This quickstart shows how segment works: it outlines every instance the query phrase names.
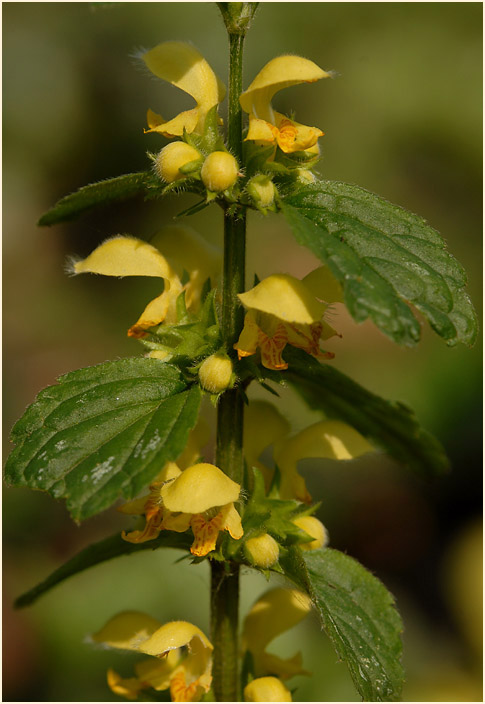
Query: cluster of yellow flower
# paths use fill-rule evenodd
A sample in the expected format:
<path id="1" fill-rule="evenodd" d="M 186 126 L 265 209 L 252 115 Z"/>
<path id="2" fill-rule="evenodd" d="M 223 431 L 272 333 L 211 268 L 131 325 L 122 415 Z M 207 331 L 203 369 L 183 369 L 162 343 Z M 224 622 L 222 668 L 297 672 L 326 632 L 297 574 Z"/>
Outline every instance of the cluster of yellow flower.
<path id="1" fill-rule="evenodd" d="M 121 513 L 145 518 L 143 527 L 122 534 L 123 539 L 134 544 L 156 539 L 162 530 L 193 533 L 192 554 L 200 559 L 221 548 L 220 533 L 227 532 L 231 538 L 221 542 L 241 541 L 231 556 L 264 570 L 276 566 L 285 543 L 275 531 L 251 527 L 245 536 L 241 486 L 212 464 L 203 461 L 203 448 L 208 439 L 202 420 L 198 421 L 181 456 L 163 467 L 145 495 L 119 506 Z M 159 329 L 182 328 L 203 309 L 207 280 L 217 289 L 222 264 L 220 251 L 187 226 L 172 225 L 162 229 L 147 243 L 134 237 L 120 236 L 107 240 L 82 261 L 72 262 L 73 273 L 94 273 L 112 276 L 157 276 L 164 281 L 164 291 L 151 301 L 127 333 L 152 347 L 149 356 L 167 362 L 172 358 L 171 349 L 165 346 Z M 244 458 L 249 472 L 260 470 L 268 492 L 277 472 L 279 500 L 295 502 L 295 514 L 288 519 L 303 551 L 325 547 L 329 541 L 325 527 L 302 504 L 312 500 L 296 464 L 305 456 L 346 460 L 374 450 L 360 434 L 340 421 L 324 420 L 292 436 L 288 423 L 272 404 L 253 400 L 245 412 Z M 334 354 L 320 350 L 320 342 L 338 334 L 323 318 L 330 304 L 342 301 L 342 289 L 327 267 L 320 267 L 301 280 L 287 274 L 270 275 L 238 298 L 246 310 L 243 329 L 234 347 L 240 360 L 259 352 L 262 366 L 272 370 L 285 370 L 288 366 L 282 355 L 287 343 L 320 359 L 331 358 Z M 208 117 L 224 97 L 225 89 L 205 60 L 192 46 L 167 41 L 141 56 L 152 72 L 193 96 L 197 106 L 167 121 L 149 109 L 148 118 L 149 131 L 183 138 L 164 147 L 156 158 L 154 167 L 167 184 L 186 178 L 199 178 L 210 193 L 228 193 L 242 174 L 232 154 L 220 148 L 204 154 L 187 135 L 204 135 Z M 126 680 L 110 669 L 107 680 L 113 692 L 134 700 L 143 689 L 170 690 L 172 701 L 198 701 L 211 689 L 212 645 L 202 631 L 188 622 L 177 621 L 162 625 L 151 617 L 135 612 L 125 612 L 114 617 L 92 639 L 107 646 L 156 656 L 135 665 L 135 676 Z M 248 613 L 243 630 L 243 650 L 251 660 L 251 679 L 244 690 L 245 701 L 291 701 L 291 694 L 282 681 L 303 673 L 300 653 L 286 661 L 265 651 L 272 638 L 296 624 L 310 609 L 310 598 L 296 590 L 273 589 L 261 598 Z M 295 56 L 283 56 L 269 62 L 240 97 L 241 106 L 250 116 L 246 140 L 272 153 L 264 159 L 274 159 L 278 149 L 286 156 L 301 152 L 318 153 L 317 138 L 323 134 L 319 129 L 302 125 L 272 110 L 271 99 L 281 88 L 329 76 L 311 61 Z M 196 355 L 189 372 L 197 374 L 201 387 L 214 396 L 238 382 L 237 369 L 220 343 L 200 360 Z M 261 172 L 251 176 L 244 187 L 256 208 L 270 208 L 278 194 L 270 174 Z M 268 467 L 259 460 L 263 451 L 272 445 L 275 467 Z M 299 161 L 294 168 L 304 172 Z"/>
<path id="2" fill-rule="evenodd" d="M 243 527 L 240 514 L 234 505 L 239 501 L 241 487 L 214 465 L 198 461 L 209 438 L 209 428 L 201 419 L 189 436 L 188 444 L 176 463 L 168 462 L 150 487 L 150 493 L 120 506 L 118 510 L 125 514 L 145 516 L 144 528 L 121 534 L 126 541 L 139 543 L 155 539 L 162 530 L 184 532 L 191 529 L 194 537 L 191 552 L 200 558 L 215 550 L 219 534 L 226 530 L 235 541 L 243 539 Z M 152 655 L 159 659 L 143 660 L 135 665 L 136 676 L 126 679 L 109 669 L 108 683 L 112 691 L 133 701 L 142 690 L 151 687 L 157 690 L 170 689 L 172 701 L 198 701 L 211 687 L 212 645 L 197 627 L 187 622 L 177 621 L 162 625 L 145 614 L 126 612 L 113 617 L 92 639 L 107 646 Z M 244 453 L 247 466 L 256 468 L 263 473 L 267 486 L 271 483 L 276 470 L 263 464 L 258 457 L 271 445 L 280 474 L 280 494 L 282 498 L 310 502 L 311 498 L 297 469 L 297 462 L 307 456 L 347 460 L 374 450 L 364 438 L 346 424 L 336 421 L 321 421 L 291 437 L 288 422 L 271 403 L 254 400 L 247 409 Z M 291 694 L 282 682 L 296 675 L 309 674 L 302 667 L 301 653 L 285 660 L 266 652 L 266 647 L 276 636 L 299 622 L 311 609 L 310 598 L 297 590 L 277 588 L 269 591 L 253 606 L 245 620 L 242 647 L 251 656 L 254 678 L 244 689 L 244 701 L 291 701 Z M 244 541 L 243 554 L 248 563 L 266 570 L 278 562 L 280 546 L 271 534 L 263 532 Z M 291 520 L 308 540 L 299 546 L 305 551 L 327 546 L 328 534 L 322 523 L 313 516 L 304 514 Z"/>
<path id="3" fill-rule="evenodd" d="M 165 120 L 150 109 L 147 114 L 148 132 L 157 132 L 168 138 L 181 137 L 181 140 L 172 142 L 162 149 L 154 160 L 156 172 L 163 181 L 170 184 L 185 178 L 200 179 L 210 194 L 224 193 L 229 196 L 232 188 L 244 174 L 234 156 L 219 145 L 208 153 L 189 136 L 203 136 L 207 130 L 207 119 L 225 97 L 225 88 L 206 61 L 195 48 L 188 44 L 179 42 L 165 42 L 142 54 L 141 58 L 153 74 L 179 88 L 195 99 L 196 107 L 181 113 L 170 120 Z M 241 108 L 249 115 L 249 128 L 245 139 L 257 148 L 271 147 L 265 158 L 267 164 L 275 159 L 277 148 L 285 155 L 300 154 L 305 162 L 313 164 L 319 153 L 317 139 L 324 134 L 320 129 L 300 124 L 273 110 L 271 102 L 274 95 L 283 88 L 305 82 L 313 82 L 330 75 L 311 61 L 298 56 L 289 55 L 274 58 L 261 70 L 248 88 L 240 97 Z M 272 206 L 277 196 L 277 190 L 269 175 L 260 172 L 247 180 L 243 190 L 253 206 L 264 211 Z M 295 171 L 300 180 L 314 180 L 311 173 L 303 163 L 294 163 Z"/>
<path id="4" fill-rule="evenodd" d="M 136 700 L 142 690 L 152 688 L 157 691 L 170 690 L 172 701 L 179 702 L 199 701 L 210 689 L 212 680 L 212 645 L 203 632 L 193 624 L 183 621 L 173 621 L 163 625 L 144 613 L 127 611 L 118 614 L 109 620 L 101 630 L 92 636 L 93 641 L 106 647 L 135 652 L 152 656 L 135 664 L 135 677 L 123 678 L 110 668 L 107 677 L 109 686 L 113 692 L 130 700 Z M 244 700 L 248 702 L 292 701 L 291 694 L 283 682 L 296 675 L 310 674 L 302 668 L 301 652 L 285 659 L 267 652 L 267 645 L 279 635 L 299 623 L 311 611 L 311 601 L 308 596 L 296 589 L 273 588 L 261 596 L 251 608 L 245 619 L 242 637 L 242 655 L 253 660 L 255 676 L 244 688 Z"/>
<path id="5" fill-rule="evenodd" d="M 72 263 L 73 274 L 93 273 L 119 277 L 128 276 L 141 276 L 158 277 L 164 280 L 164 291 L 147 305 L 140 317 L 128 330 L 128 335 L 137 338 L 146 338 L 148 330 L 161 324 L 172 325 L 177 323 L 177 299 L 184 293 L 186 309 L 195 314 L 200 308 L 203 286 L 208 279 L 217 284 L 221 267 L 221 256 L 219 250 L 207 242 L 193 229 L 184 225 L 171 225 L 160 230 L 149 243 L 133 237 L 115 236 L 97 247 L 86 259 Z M 332 358 L 334 353 L 320 351 L 319 342 L 339 334 L 322 319 L 331 304 L 342 300 L 341 288 L 326 266 L 321 266 L 301 280 L 287 274 L 270 275 L 249 291 L 238 296 L 247 311 L 242 332 L 235 346 L 239 359 L 252 355 L 259 349 L 263 366 L 269 369 L 284 370 L 288 366 L 281 356 L 287 343 L 321 359 Z M 213 382 L 219 392 L 229 385 L 231 375 L 227 361 L 214 370 L 215 375 L 221 374 L 225 384 L 219 380 L 211 382 L 208 365 L 200 370 L 203 387 L 210 391 Z M 148 356 L 169 360 L 169 351 L 158 344 L 159 349 L 152 350 Z M 188 274 L 188 282 L 182 284 L 184 273 Z"/>

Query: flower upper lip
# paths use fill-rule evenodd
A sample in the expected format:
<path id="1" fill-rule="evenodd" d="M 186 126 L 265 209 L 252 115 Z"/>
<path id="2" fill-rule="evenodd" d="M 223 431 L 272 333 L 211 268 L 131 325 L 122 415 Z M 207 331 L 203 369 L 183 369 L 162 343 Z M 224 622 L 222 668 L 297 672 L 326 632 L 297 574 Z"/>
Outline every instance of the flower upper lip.
<path id="1" fill-rule="evenodd" d="M 146 276 L 162 278 L 165 282 L 165 290 L 148 304 L 139 319 L 130 329 L 128 334 L 133 337 L 143 337 L 148 329 L 164 321 L 170 324 L 176 322 L 176 299 L 185 290 L 187 309 L 196 311 L 199 307 L 203 285 L 208 278 L 215 280 L 219 272 L 221 259 L 219 251 L 207 242 L 194 230 L 186 226 L 170 225 L 161 230 L 152 238 L 152 245 L 134 237 L 118 236 L 107 240 L 98 247 L 84 260 L 75 262 L 72 267 L 75 274 L 92 273 L 118 277 L 129 276 Z M 181 280 L 185 269 L 189 275 L 189 281 L 183 285 Z"/>
<path id="2" fill-rule="evenodd" d="M 241 94 L 239 100 L 244 111 L 261 119 L 273 122 L 274 116 L 271 104 L 271 100 L 276 93 L 284 88 L 303 83 L 310 83 L 330 76 L 330 74 L 321 69 L 312 61 L 296 55 L 285 55 L 271 59 L 257 75 L 246 91 Z"/>
<path id="3" fill-rule="evenodd" d="M 204 127 L 205 117 L 209 111 L 223 100 L 226 92 L 225 87 L 215 74 L 209 64 L 197 50 L 188 43 L 173 41 L 168 41 L 160 44 L 140 56 L 147 67 L 153 74 L 179 88 L 194 98 L 197 104 L 195 108 L 180 113 L 169 121 L 164 120 L 161 116 L 149 110 L 147 115 L 149 128 L 148 132 L 153 131 L 158 132 L 167 137 L 182 136 L 185 132 L 190 133 L 194 132 L 201 133 Z"/>

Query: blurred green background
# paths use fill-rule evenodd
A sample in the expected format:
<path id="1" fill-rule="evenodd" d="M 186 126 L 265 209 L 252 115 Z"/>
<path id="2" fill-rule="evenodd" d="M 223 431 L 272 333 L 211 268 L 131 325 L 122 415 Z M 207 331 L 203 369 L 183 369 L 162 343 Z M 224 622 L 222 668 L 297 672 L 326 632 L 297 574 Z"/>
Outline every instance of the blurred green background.
<path id="1" fill-rule="evenodd" d="M 156 203 L 130 202 L 88 215 L 71 225 L 37 229 L 36 219 L 61 196 L 91 181 L 147 168 L 146 150 L 156 151 L 166 142 L 160 135 L 143 135 L 147 107 L 168 117 L 191 104 L 187 95 L 150 77 L 132 58 L 137 49 L 171 39 L 192 41 L 224 80 L 227 73 L 227 40 L 215 3 L 23 3 L 3 3 L 4 433 L 6 447 L 11 426 L 38 391 L 69 370 L 142 351 L 124 332 L 160 286 L 137 279 L 69 278 L 63 272 L 68 254 L 86 255 L 106 237 L 123 232 L 146 238 L 195 200 L 193 195 Z M 358 184 L 423 216 L 444 235 L 450 249 L 469 271 L 469 291 L 481 315 L 481 181 L 482 3 L 266 3 L 261 4 L 246 44 L 245 86 L 275 54 L 298 53 L 339 74 L 336 79 L 282 91 L 274 101 L 277 109 L 323 129 L 321 173 L 325 177 Z M 481 556 L 481 349 L 449 348 L 425 327 L 420 346 L 400 350 L 368 323 L 356 326 L 338 305 L 332 323 L 344 336 L 332 345 L 336 366 L 379 395 L 410 404 L 423 424 L 443 442 L 453 462 L 453 472 L 442 479 L 425 483 L 382 456 L 340 466 L 310 461 L 302 466 L 313 496 L 323 501 L 319 515 L 329 529 L 332 546 L 350 553 L 378 575 L 395 594 L 405 622 L 406 701 L 481 701 L 482 560 Z M 159 552 L 121 558 L 66 582 L 29 609 L 14 613 L 11 601 L 80 549 L 120 529 L 126 523 L 111 510 L 78 527 L 71 522 L 63 506 L 44 495 L 20 489 L 4 491 L 4 701 L 116 701 L 105 685 L 105 670 L 110 664 L 128 675 L 132 659 L 92 648 L 84 639 L 120 609 L 142 609 L 161 620 L 184 618 L 208 631 L 208 569 L 173 563 L 179 554 Z M 346 667 L 340 664 L 314 620 L 309 619 L 274 643 L 273 650 L 289 656 L 300 646 L 306 667 L 318 676 L 292 680 L 299 701 L 357 701 Z M 281 270 L 301 277 L 315 267 L 316 259 L 296 245 L 280 217 L 249 216 L 249 281 Z M 189 221 L 211 241 L 221 243 L 220 210 L 210 208 Z M 242 614 L 268 585 L 257 575 L 243 575 Z M 283 407 L 298 430 L 316 417 L 288 394 Z"/>

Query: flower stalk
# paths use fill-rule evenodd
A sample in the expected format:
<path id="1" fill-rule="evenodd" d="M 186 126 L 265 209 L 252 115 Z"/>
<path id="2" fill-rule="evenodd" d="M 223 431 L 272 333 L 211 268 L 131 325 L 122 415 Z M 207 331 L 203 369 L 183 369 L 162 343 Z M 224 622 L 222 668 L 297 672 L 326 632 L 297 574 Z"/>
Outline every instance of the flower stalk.
<path id="1" fill-rule="evenodd" d="M 238 671 L 238 654 L 239 566 L 232 563 L 223 563 L 213 560 L 211 564 L 211 639 L 214 646 L 213 661 L 213 685 L 216 701 L 235 701 L 239 700 Z M 236 296 L 245 290 L 246 209 L 242 206 L 232 207 L 226 206 L 224 213 L 224 256 L 221 307 L 221 327 L 224 344 L 228 353 L 234 355 L 233 346 L 242 328 L 244 312 Z M 228 389 L 221 397 L 218 406 L 216 464 L 234 481 L 241 483 L 243 474 L 242 442 L 243 438 L 243 398 L 240 388 Z M 242 160 L 242 110 L 238 100 L 242 90 L 243 45 L 247 24 L 242 28 L 233 21 L 226 21 L 224 10 L 220 7 L 228 33 L 230 54 L 227 135 L 227 147 L 241 166 Z M 241 3 L 243 10 L 246 3 Z"/>

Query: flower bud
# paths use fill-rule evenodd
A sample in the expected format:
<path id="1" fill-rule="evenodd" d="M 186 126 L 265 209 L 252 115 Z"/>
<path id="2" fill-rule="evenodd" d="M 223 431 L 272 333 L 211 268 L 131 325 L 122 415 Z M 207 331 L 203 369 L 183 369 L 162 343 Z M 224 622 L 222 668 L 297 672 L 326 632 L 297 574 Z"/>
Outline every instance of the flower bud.
<path id="1" fill-rule="evenodd" d="M 270 177 L 264 174 L 260 174 L 250 179 L 247 185 L 247 189 L 249 194 L 257 206 L 262 209 L 270 207 L 274 203 L 275 195 L 275 187 Z"/>
<path id="2" fill-rule="evenodd" d="M 180 168 L 191 162 L 201 158 L 200 153 L 193 147 L 182 141 L 177 141 L 169 144 L 162 149 L 158 155 L 155 162 L 155 168 L 161 179 L 168 183 L 172 182 L 183 177 L 185 175 L 180 172 Z"/>
<path id="3" fill-rule="evenodd" d="M 246 686 L 244 690 L 244 701 L 249 702 L 292 702 L 291 693 L 278 678 L 269 676 L 255 679 Z"/>
<path id="4" fill-rule="evenodd" d="M 222 151 L 214 151 L 204 161 L 201 171 L 201 177 L 204 184 L 209 191 L 216 192 L 223 191 L 232 186 L 237 180 L 239 168 L 236 160 L 230 153 Z"/>
<path id="5" fill-rule="evenodd" d="M 265 533 L 257 537 L 248 539 L 245 543 L 244 548 L 247 559 L 255 566 L 264 568 L 268 568 L 272 566 L 277 562 L 279 555 L 279 548 L 278 544 L 269 534 Z"/>
<path id="6" fill-rule="evenodd" d="M 321 522 L 316 518 L 312 516 L 302 516 L 291 521 L 314 539 L 313 541 L 300 544 L 300 548 L 303 550 L 312 550 L 324 547 L 328 544 L 329 538 L 327 530 Z"/>
<path id="7" fill-rule="evenodd" d="M 316 181 L 316 177 L 313 172 L 307 169 L 301 168 L 297 170 L 297 180 L 302 183 L 306 184 L 310 183 L 314 183 Z"/>
<path id="8" fill-rule="evenodd" d="M 206 358 L 199 368 L 199 378 L 202 388 L 212 393 L 219 393 L 225 390 L 230 384 L 233 371 L 233 365 L 231 360 L 224 354 L 214 354 Z"/>

